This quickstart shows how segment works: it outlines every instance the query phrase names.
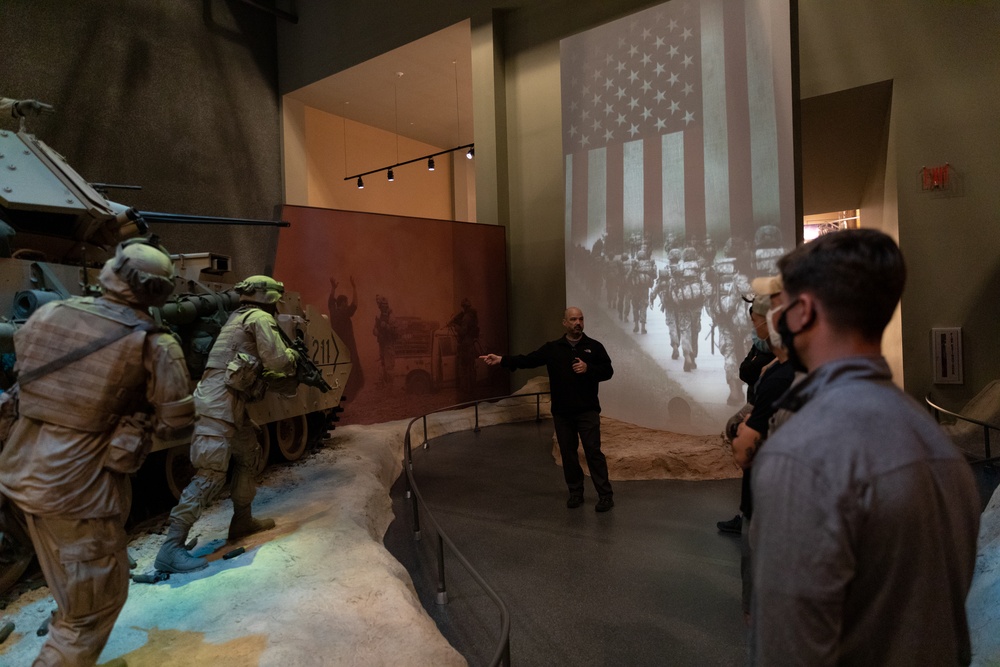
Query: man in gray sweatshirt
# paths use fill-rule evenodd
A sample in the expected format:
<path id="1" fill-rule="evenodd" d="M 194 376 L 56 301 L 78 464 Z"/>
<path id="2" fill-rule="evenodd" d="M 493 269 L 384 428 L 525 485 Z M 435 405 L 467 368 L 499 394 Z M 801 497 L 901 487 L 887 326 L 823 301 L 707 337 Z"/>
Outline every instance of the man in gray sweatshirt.
<path id="1" fill-rule="evenodd" d="M 778 401 L 778 407 L 793 413 L 761 449 L 753 465 L 754 518 L 750 534 L 755 556 L 751 651 L 757 665 L 967 665 L 971 659 L 965 601 L 973 574 L 981 506 L 971 470 L 961 454 L 923 408 L 894 385 L 881 349 L 881 336 L 902 293 L 906 266 L 894 240 L 875 230 L 849 230 L 828 234 L 793 250 L 779 262 L 784 287 L 780 310 L 768 313 L 795 365 L 810 374 Z"/>

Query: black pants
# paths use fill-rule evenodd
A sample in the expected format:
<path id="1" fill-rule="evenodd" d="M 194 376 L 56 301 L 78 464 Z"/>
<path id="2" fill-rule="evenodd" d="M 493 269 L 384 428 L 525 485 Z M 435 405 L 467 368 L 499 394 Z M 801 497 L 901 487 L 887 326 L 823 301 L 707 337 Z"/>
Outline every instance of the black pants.
<path id="1" fill-rule="evenodd" d="M 613 496 L 613 491 L 609 480 L 606 459 L 600 448 L 600 415 L 596 410 L 569 415 L 553 415 L 554 426 L 562 458 L 564 474 L 570 495 L 583 495 L 584 483 L 584 473 L 578 458 L 578 442 L 582 442 L 588 466 L 595 489 L 600 497 Z"/>

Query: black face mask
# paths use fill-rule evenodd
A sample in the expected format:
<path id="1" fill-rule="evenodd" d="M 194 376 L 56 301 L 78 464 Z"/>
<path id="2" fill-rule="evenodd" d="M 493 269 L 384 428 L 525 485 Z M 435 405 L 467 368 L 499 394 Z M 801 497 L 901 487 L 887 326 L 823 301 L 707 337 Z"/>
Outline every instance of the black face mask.
<path id="1" fill-rule="evenodd" d="M 813 321 L 812 317 L 799 331 L 793 333 L 790 329 L 787 323 L 787 314 L 795 304 L 799 302 L 799 298 L 795 298 L 784 307 L 776 322 L 777 330 L 780 335 L 790 361 L 794 370 L 804 373 L 808 371 L 800 356 L 796 350 L 794 344 L 795 337 L 810 327 Z"/>

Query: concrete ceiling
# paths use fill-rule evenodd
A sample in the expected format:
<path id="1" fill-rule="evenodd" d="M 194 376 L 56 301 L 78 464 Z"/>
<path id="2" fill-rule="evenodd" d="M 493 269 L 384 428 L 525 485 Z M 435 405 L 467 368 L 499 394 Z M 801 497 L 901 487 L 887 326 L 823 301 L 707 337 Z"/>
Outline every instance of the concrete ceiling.
<path id="1" fill-rule="evenodd" d="M 471 56 L 470 21 L 464 21 L 292 92 L 287 95 L 314 108 L 443 149 L 473 143 Z"/>

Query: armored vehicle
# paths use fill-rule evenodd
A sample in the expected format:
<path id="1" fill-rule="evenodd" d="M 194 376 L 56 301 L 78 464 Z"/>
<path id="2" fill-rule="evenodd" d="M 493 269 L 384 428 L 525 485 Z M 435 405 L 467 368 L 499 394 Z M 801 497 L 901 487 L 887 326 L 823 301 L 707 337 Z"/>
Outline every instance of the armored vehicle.
<path id="1" fill-rule="evenodd" d="M 117 243 L 132 236 L 146 234 L 159 222 L 204 222 L 236 224 L 281 224 L 275 222 L 173 215 L 139 211 L 107 200 L 98 188 L 84 180 L 59 154 L 25 130 L 23 121 L 19 132 L 0 129 L 0 389 L 13 384 L 13 333 L 41 304 L 75 295 L 97 294 L 97 273 Z M 341 397 L 351 368 L 350 352 L 333 331 L 326 317 L 310 305 L 302 304 L 297 293 L 287 293 L 279 305 L 278 324 L 291 341 L 299 340 L 331 388 L 327 391 L 301 384 L 292 398 L 270 393 L 249 410 L 259 429 L 259 441 L 264 452 L 291 461 L 302 456 L 311 440 L 323 436 L 340 410 Z M 179 336 L 194 383 L 201 377 L 208 352 L 222 324 L 239 302 L 231 288 L 239 279 L 232 271 L 229 257 L 207 252 L 174 256 L 179 283 L 170 302 L 152 314 Z M 177 498 L 193 472 L 187 459 L 188 442 L 157 442 L 153 448 L 166 454 L 151 456 L 147 465 L 162 465 L 169 489 Z"/>

